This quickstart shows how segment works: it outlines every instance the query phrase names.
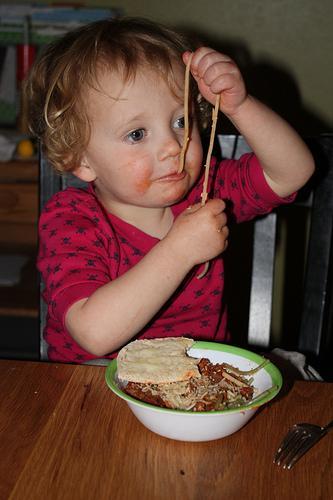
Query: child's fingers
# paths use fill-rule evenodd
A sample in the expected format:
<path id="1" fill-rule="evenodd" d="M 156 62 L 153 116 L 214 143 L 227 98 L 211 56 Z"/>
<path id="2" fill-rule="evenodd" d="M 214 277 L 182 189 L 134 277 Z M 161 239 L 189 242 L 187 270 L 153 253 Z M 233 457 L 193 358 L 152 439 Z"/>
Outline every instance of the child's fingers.
<path id="1" fill-rule="evenodd" d="M 207 85 L 212 89 L 212 83 L 218 79 L 220 79 L 222 83 L 224 79 L 228 79 L 234 81 L 238 79 L 240 74 L 237 67 L 233 63 L 220 61 L 217 62 L 208 67 L 208 68 L 203 75 L 202 79 L 205 83 Z"/>
<path id="2" fill-rule="evenodd" d="M 238 67 L 235 63 L 229 56 L 220 53 L 208 47 L 201 47 L 192 54 L 190 70 L 198 85 L 199 91 L 203 97 L 213 105 L 215 104 L 217 95 L 221 95 L 220 110 L 226 114 L 234 112 L 237 107 L 243 102 L 246 92 L 244 81 Z M 191 52 L 185 52 L 183 55 L 184 62 L 188 62 Z"/>
<path id="3" fill-rule="evenodd" d="M 220 236 L 224 239 L 227 239 L 229 235 L 229 230 L 228 226 L 225 225 L 223 226 L 222 227 L 218 229 L 218 232 L 222 235 Z"/>
<path id="4" fill-rule="evenodd" d="M 218 255 L 226 248 L 229 231 L 227 227 L 227 216 L 225 212 L 225 204 L 223 200 L 217 199 L 211 199 L 203 206 L 199 203 L 187 208 L 175 221 L 167 237 L 175 246 L 182 255 L 189 247 L 194 250 L 190 253 L 193 261 L 193 265 L 205 262 Z"/>
<path id="5" fill-rule="evenodd" d="M 187 65 L 190 57 L 192 53 L 191 72 L 194 78 L 197 80 L 201 77 L 198 76 L 198 67 L 199 63 L 205 55 L 209 53 L 214 54 L 218 54 L 210 48 L 202 47 L 193 52 L 187 51 L 183 53 L 182 58 L 185 65 Z"/>
<path id="6" fill-rule="evenodd" d="M 211 220 L 217 232 L 220 232 L 224 234 L 227 221 L 227 216 L 225 212 L 225 208 L 226 206 L 224 201 L 220 199 L 211 199 L 203 206 L 199 203 L 191 206 L 187 208 L 186 213 L 187 216 L 190 216 L 202 210 L 209 211 L 211 216 L 213 217 Z"/>
<path id="7" fill-rule="evenodd" d="M 183 53 L 182 56 L 183 61 L 186 66 L 187 64 L 189 59 L 192 52 L 191 51 L 187 51 Z"/>
<path id="8" fill-rule="evenodd" d="M 186 208 L 186 215 L 189 215 L 194 213 L 202 209 L 208 210 L 215 216 L 217 216 L 225 211 L 225 203 L 223 200 L 219 199 L 211 199 L 207 201 L 207 202 L 204 206 L 200 203 L 197 203 Z"/>
<path id="9" fill-rule="evenodd" d="M 201 78 L 205 71 L 209 65 L 209 61 L 211 57 L 216 58 L 217 52 L 207 47 L 202 47 L 194 52 L 191 63 L 191 72 L 195 78 Z"/>
<path id="10" fill-rule="evenodd" d="M 201 204 L 199 203 L 195 204 L 194 204 L 187 207 L 186 211 L 186 215 L 189 214 L 195 213 L 196 212 L 201 208 Z"/>
<path id="11" fill-rule="evenodd" d="M 205 206 L 206 207 L 214 214 L 212 215 L 217 215 L 223 212 L 225 212 L 224 211 L 226 207 L 225 203 L 222 199 L 218 199 L 216 198 L 217 199 L 212 199 L 208 200 Z"/>
<path id="12" fill-rule="evenodd" d="M 236 75 L 229 74 L 227 75 L 223 75 L 219 76 L 210 83 L 209 86 L 210 92 L 214 94 L 221 94 L 224 92 L 232 91 L 231 92 L 237 91 L 238 93 L 238 89 L 237 85 L 239 80 Z"/>
<path id="13" fill-rule="evenodd" d="M 208 47 L 202 47 L 194 53 L 192 58 L 191 67 L 192 74 L 197 77 L 203 78 L 206 72 L 209 68 L 217 63 L 222 63 L 229 64 L 233 62 L 229 56 L 220 53 Z"/>
<path id="14" fill-rule="evenodd" d="M 223 238 L 224 242 L 224 246 L 222 251 L 225 251 L 228 245 L 229 228 L 226 226 L 224 226 L 221 230 L 221 237 Z"/>

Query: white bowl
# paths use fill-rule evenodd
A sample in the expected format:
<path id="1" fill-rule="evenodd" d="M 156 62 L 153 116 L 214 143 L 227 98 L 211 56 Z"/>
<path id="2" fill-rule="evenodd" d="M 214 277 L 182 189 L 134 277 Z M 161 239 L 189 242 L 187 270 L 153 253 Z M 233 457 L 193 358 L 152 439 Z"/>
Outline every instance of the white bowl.
<path id="1" fill-rule="evenodd" d="M 137 400 L 123 392 L 117 378 L 117 359 L 111 362 L 106 371 L 106 381 L 108 386 L 116 395 L 125 400 L 134 414 L 143 425 L 155 433 L 174 440 L 198 442 L 219 439 L 237 431 L 245 425 L 255 413 L 259 407 L 271 400 L 277 395 L 282 385 L 282 376 L 278 369 L 270 362 L 252 376 L 255 389 L 254 397 L 255 401 L 240 407 L 220 411 L 200 412 L 195 412 L 162 408 Z M 251 370 L 264 362 L 264 358 L 259 355 L 247 350 L 229 345 L 210 342 L 196 341 L 187 354 L 197 358 L 207 358 L 214 363 L 226 362 L 241 370 Z M 260 397 L 265 390 L 266 392 Z"/>

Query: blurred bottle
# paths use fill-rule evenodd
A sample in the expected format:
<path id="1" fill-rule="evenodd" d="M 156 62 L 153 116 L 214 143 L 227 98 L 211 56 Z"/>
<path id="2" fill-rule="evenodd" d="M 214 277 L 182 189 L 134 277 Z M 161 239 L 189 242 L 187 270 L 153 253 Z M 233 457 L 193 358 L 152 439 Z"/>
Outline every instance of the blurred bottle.
<path id="1" fill-rule="evenodd" d="M 22 91 L 22 85 L 29 72 L 30 69 L 35 59 L 36 53 L 36 47 L 30 44 L 30 21 L 29 16 L 26 16 L 24 20 L 23 29 L 23 43 L 16 46 L 17 61 L 16 59 L 17 66 L 17 70 L 16 74 L 17 78 L 17 87 L 20 99 L 19 110 L 17 120 L 17 129 L 24 134 L 29 134 L 28 125 L 28 114 L 29 104 Z"/>

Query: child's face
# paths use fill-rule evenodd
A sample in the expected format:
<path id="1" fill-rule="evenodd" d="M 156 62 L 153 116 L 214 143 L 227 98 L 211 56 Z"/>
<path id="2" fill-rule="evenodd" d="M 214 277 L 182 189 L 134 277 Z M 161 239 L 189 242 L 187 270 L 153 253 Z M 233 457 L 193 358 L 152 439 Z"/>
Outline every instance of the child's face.
<path id="1" fill-rule="evenodd" d="M 169 206 L 182 199 L 198 178 L 202 162 L 202 146 L 196 122 L 192 123 L 184 171 L 178 174 L 179 158 L 184 133 L 183 102 L 182 94 L 178 100 L 172 93 L 168 86 L 156 72 L 146 69 L 136 75 L 134 80 L 124 84 L 123 79 L 117 74 L 106 72 L 99 79 L 101 91 L 89 89 L 84 97 L 91 126 L 91 136 L 80 167 L 75 173 L 85 180 L 94 181 L 96 192 L 106 207 L 116 214 L 118 206 L 149 207 L 159 208 Z M 180 88 L 183 87 L 184 71 L 179 66 L 176 75 Z"/>

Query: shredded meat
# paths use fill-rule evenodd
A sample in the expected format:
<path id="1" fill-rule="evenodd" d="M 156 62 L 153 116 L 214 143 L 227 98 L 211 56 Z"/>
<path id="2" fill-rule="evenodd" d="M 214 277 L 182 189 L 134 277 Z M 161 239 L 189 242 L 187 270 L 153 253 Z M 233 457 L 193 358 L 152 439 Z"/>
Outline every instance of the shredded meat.
<path id="1" fill-rule="evenodd" d="M 142 384 L 133 382 L 128 382 L 125 389 L 125 392 L 130 395 L 139 400 L 161 407 L 166 407 L 165 401 L 161 397 L 160 395 L 156 394 L 152 394 L 151 390 L 147 389 L 144 391 L 146 384 Z"/>

